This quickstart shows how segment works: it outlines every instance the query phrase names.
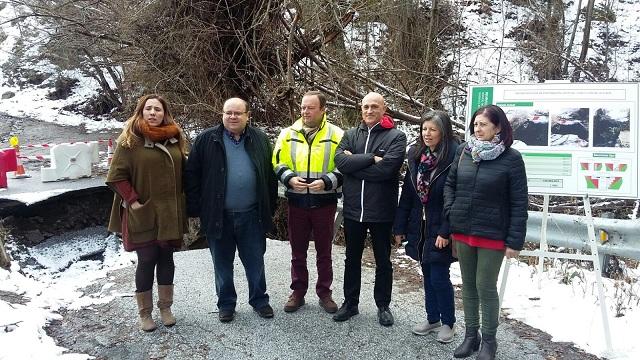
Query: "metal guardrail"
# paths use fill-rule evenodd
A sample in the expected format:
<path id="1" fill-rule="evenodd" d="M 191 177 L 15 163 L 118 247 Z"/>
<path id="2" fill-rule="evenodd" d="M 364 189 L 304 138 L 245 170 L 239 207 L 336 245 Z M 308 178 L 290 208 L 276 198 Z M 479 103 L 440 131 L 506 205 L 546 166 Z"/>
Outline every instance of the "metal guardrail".
<path id="1" fill-rule="evenodd" d="M 593 218 L 596 234 L 601 230 L 608 234 L 608 241 L 603 244 L 598 242 L 598 251 L 600 255 L 613 255 L 640 260 L 640 220 L 628 220 L 601 218 Z M 547 241 L 549 245 L 590 252 L 589 238 L 587 230 L 586 216 L 549 213 L 547 228 Z M 526 241 L 539 244 L 542 219 L 542 212 L 534 211 L 529 211 L 529 216 L 527 224 L 527 230 Z M 337 210 L 334 236 L 342 222 L 342 201 L 339 199 Z M 284 197 L 284 186 L 280 185 L 279 196 Z"/>
<path id="2" fill-rule="evenodd" d="M 608 241 L 604 244 L 598 243 L 598 254 L 615 255 L 640 260 L 640 220 L 631 220 L 613 219 L 594 217 L 593 220 L 596 233 L 600 230 L 605 231 L 608 235 Z M 570 215 L 550 213 L 547 225 L 547 240 L 549 245 L 574 249 L 590 251 L 589 239 L 587 231 L 587 225 L 585 216 Z M 527 232 L 526 241 L 540 243 L 540 232 L 542 221 L 542 212 L 529 211 L 529 218 L 527 224 Z"/>

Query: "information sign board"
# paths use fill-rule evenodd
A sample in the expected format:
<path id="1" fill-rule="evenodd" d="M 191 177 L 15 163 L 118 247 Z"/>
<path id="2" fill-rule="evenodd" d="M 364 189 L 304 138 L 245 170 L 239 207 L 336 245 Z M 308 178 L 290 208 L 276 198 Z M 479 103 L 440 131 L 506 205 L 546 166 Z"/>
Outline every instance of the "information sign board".
<path id="1" fill-rule="evenodd" d="M 558 195 L 584 195 L 620 198 L 637 198 L 639 191 L 638 177 L 640 173 L 638 162 L 640 131 L 638 124 L 639 102 L 639 84 L 625 83 L 543 83 L 539 84 L 504 84 L 469 86 L 469 117 L 479 107 L 489 104 L 499 105 L 505 112 L 514 130 L 514 148 L 521 152 L 526 166 L 530 193 Z"/>

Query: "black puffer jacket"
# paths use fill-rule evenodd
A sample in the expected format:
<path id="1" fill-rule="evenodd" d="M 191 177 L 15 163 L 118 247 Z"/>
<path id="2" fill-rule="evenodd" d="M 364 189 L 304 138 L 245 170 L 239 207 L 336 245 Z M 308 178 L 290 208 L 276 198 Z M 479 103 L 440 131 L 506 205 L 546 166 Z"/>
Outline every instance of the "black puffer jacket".
<path id="1" fill-rule="evenodd" d="M 486 238 L 505 241 L 505 246 L 518 251 L 522 249 L 526 233 L 528 198 L 527 179 L 523 159 L 517 150 L 510 148 L 506 150 L 494 160 L 482 161 L 477 164 L 473 163 L 470 153 L 463 151 L 467 144 L 463 144 L 458 149 L 445 185 L 444 200 L 444 211 L 449 221 L 451 233 L 480 236 Z"/>
<path id="2" fill-rule="evenodd" d="M 399 175 L 399 170 L 403 163 L 406 145 L 406 134 L 394 128 L 384 128 L 378 123 L 369 130 L 363 122 L 359 126 L 346 131 L 336 151 L 335 160 L 336 166 L 344 176 L 343 189 L 344 202 L 343 207 L 344 218 L 361 222 L 393 222 L 398 199 Z M 374 159 L 376 155 L 384 159 L 375 164 Z M 345 150 L 351 151 L 352 155 L 344 154 Z"/>
<path id="3" fill-rule="evenodd" d="M 223 125 L 218 125 L 204 131 L 196 137 L 189 155 L 184 178 L 187 201 L 187 214 L 191 217 L 200 217 L 203 232 L 216 238 L 220 238 L 222 233 L 224 200 L 226 185 L 226 158 L 223 137 Z M 271 164 L 272 149 L 267 136 L 261 131 L 253 127 L 247 126 L 245 134 L 245 148 L 256 170 L 258 208 L 263 232 L 268 232 L 273 228 L 272 217 L 275 211 L 277 196 L 277 180 Z"/>
<path id="4" fill-rule="evenodd" d="M 408 168 L 406 172 L 392 233 L 406 235 L 407 243 L 405 247 L 406 254 L 415 260 L 425 263 L 443 263 L 448 264 L 456 260 L 452 255 L 451 242 L 441 250 L 434 245 L 438 235 L 448 239 L 450 234 L 449 224 L 443 213 L 443 193 L 450 166 L 455 155 L 455 149 L 459 146 L 457 142 L 452 141 L 449 147 L 451 149 L 448 158 L 434 170 L 435 174 L 431 180 L 431 185 L 429 191 L 429 199 L 424 207 L 417 193 L 417 170 L 419 161 L 416 159 L 417 147 L 412 147 L 408 153 Z M 426 216 L 426 223 L 423 219 L 423 210 Z"/>

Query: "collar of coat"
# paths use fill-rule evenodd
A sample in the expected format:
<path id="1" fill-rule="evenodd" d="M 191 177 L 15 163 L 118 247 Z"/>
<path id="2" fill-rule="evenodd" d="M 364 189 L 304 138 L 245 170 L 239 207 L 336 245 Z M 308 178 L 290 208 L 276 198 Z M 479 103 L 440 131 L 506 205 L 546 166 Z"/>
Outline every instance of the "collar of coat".
<path id="1" fill-rule="evenodd" d="M 371 132 L 375 132 L 380 131 L 391 130 L 388 128 L 383 128 L 382 125 L 381 127 L 379 122 L 378 122 L 372 127 L 371 128 Z M 364 121 L 362 121 L 359 126 L 359 130 L 362 131 L 368 132 L 369 130 L 369 128 Z"/>
<path id="2" fill-rule="evenodd" d="M 225 129 L 223 125 L 224 124 L 218 124 L 206 131 L 210 134 L 214 135 L 214 136 L 217 140 L 222 141 Z M 248 124 L 247 125 L 243 131 L 244 136 L 248 138 L 252 138 L 252 134 L 255 134 L 254 129 L 253 131 L 254 128 Z"/>
<path id="3" fill-rule="evenodd" d="M 144 140 L 144 147 L 147 148 L 152 148 L 155 146 L 153 141 L 145 137 Z M 174 144 L 178 142 L 178 139 L 174 138 L 173 138 L 168 139 L 168 140 L 170 144 Z"/>
<path id="4" fill-rule="evenodd" d="M 298 132 L 302 132 L 304 124 L 302 116 L 301 118 L 297 119 L 291 127 L 292 130 L 294 130 Z M 327 117 L 325 112 L 323 116 L 322 120 L 319 125 L 318 129 L 321 130 L 325 125 L 327 121 Z"/>

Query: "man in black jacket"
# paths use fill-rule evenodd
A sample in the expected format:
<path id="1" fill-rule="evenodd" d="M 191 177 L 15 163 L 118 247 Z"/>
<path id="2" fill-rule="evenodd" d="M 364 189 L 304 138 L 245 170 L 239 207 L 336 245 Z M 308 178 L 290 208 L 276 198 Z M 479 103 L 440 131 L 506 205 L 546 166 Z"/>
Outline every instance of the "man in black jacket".
<path id="1" fill-rule="evenodd" d="M 236 248 L 244 266 L 249 287 L 249 303 L 262 318 L 273 318 L 273 310 L 269 304 L 269 297 L 266 291 L 264 256 L 266 249 L 266 234 L 272 227 L 272 217 L 275 209 L 277 196 L 277 181 L 271 165 L 272 150 L 267 137 L 262 131 L 247 125 L 249 117 L 248 103 L 240 98 L 230 98 L 224 104 L 222 117 L 223 123 L 201 133 L 195 140 L 188 159 L 184 180 L 187 199 L 187 214 L 192 217 L 200 217 L 201 229 L 206 236 L 214 264 L 216 293 L 218 297 L 219 319 L 222 323 L 234 320 L 237 297 L 233 280 L 233 268 Z"/>
<path id="2" fill-rule="evenodd" d="M 374 297 L 378 310 L 378 320 L 382 326 L 393 326 L 394 319 L 389 309 L 392 286 L 392 265 L 390 260 L 391 244 L 391 232 L 398 200 L 398 186 L 399 170 L 403 162 L 407 140 L 404 133 L 394 128 L 393 120 L 384 114 L 386 110 L 384 99 L 380 94 L 371 92 L 363 98 L 361 108 L 363 121 L 360 125 L 347 131 L 339 144 L 335 157 L 336 166 L 344 176 L 343 190 L 344 200 L 343 208 L 346 249 L 344 284 L 344 302 L 333 318 L 336 321 L 345 321 L 357 314 L 361 284 L 361 261 L 367 230 L 371 235 L 376 267 Z"/>

